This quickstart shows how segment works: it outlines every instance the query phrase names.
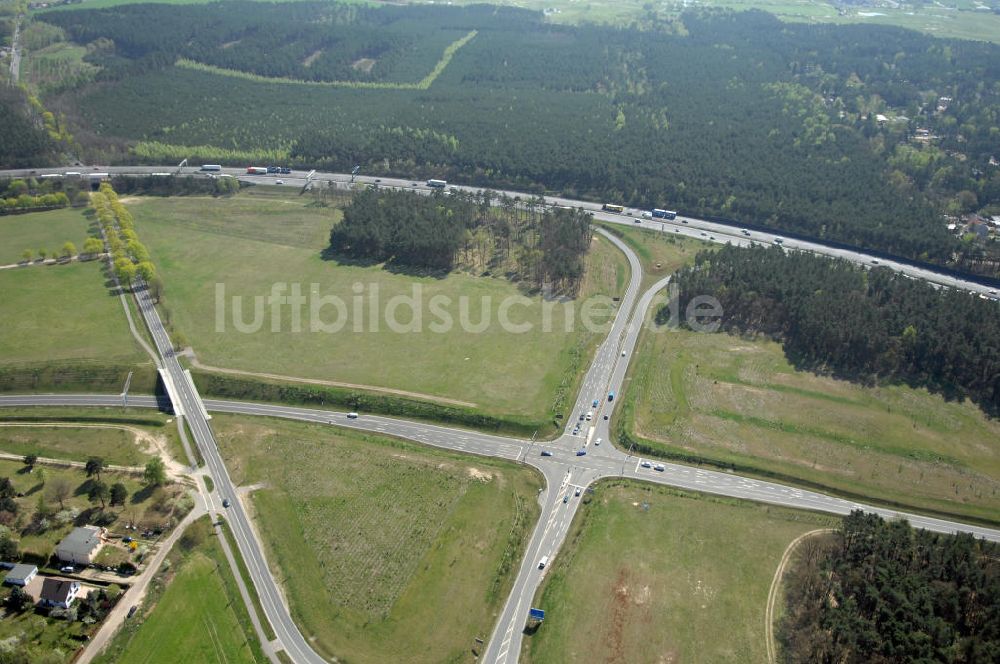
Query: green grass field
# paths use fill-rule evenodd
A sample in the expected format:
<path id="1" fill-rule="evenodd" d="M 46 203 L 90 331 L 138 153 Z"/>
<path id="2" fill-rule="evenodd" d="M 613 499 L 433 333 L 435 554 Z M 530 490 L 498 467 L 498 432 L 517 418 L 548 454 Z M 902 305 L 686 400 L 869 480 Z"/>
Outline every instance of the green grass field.
<path id="1" fill-rule="evenodd" d="M 70 429 L 75 435 L 67 436 L 67 430 L 50 428 L 41 432 L 34 427 L 28 434 L 25 430 L 0 427 L 0 439 L 9 443 L 0 445 L 0 451 L 21 454 L 31 452 L 52 458 L 84 461 L 92 455 L 103 456 L 107 463 L 119 465 L 133 465 L 137 462 L 143 463 L 148 456 L 144 453 L 145 444 L 137 446 L 133 435 L 124 433 L 119 429 Z M 66 423 L 71 425 L 92 424 L 136 428 L 155 438 L 169 453 L 171 457 L 181 463 L 186 464 L 187 460 L 173 416 L 155 409 L 42 407 L 11 408 L 0 408 L 0 425 L 12 423 L 31 424 L 42 422 Z M 31 441 L 23 440 L 28 435 Z"/>
<path id="2" fill-rule="evenodd" d="M 522 646 L 522 661 L 552 664 L 559 662 L 766 662 L 765 611 L 770 583 L 785 548 L 798 534 L 833 524 L 833 518 L 731 500 L 678 492 L 665 487 L 615 480 L 599 483 L 575 517 L 566 544 L 553 563 L 532 605 L 547 611 L 544 623 Z"/>
<path id="3" fill-rule="evenodd" d="M 1000 520 L 1000 422 L 988 420 L 972 403 L 950 403 L 925 391 L 896 386 L 869 388 L 792 369 L 777 343 L 745 340 L 720 333 L 713 335 L 677 331 L 658 334 L 646 332 L 642 340 L 623 419 L 636 435 L 658 451 L 697 457 L 795 478 L 843 492 L 923 509 Z"/>
<path id="4" fill-rule="evenodd" d="M 476 637 L 488 639 L 495 617 L 507 594 L 525 540 L 539 513 L 535 497 L 541 481 L 532 471 L 496 460 L 467 457 L 397 441 L 315 425 L 218 415 L 212 420 L 222 452 L 235 483 L 263 485 L 252 493 L 251 502 L 274 574 L 282 585 L 297 623 L 319 652 L 349 662 L 438 662 L 464 660 Z"/>
<path id="5" fill-rule="evenodd" d="M 612 224 L 600 224 L 623 239 L 639 258 L 643 273 L 641 287 L 642 291 L 664 277 L 693 262 L 695 255 L 700 251 L 719 247 L 714 243 L 648 230 Z"/>
<path id="6" fill-rule="evenodd" d="M 87 360 L 110 364 L 145 364 L 149 361 L 132 337 L 119 299 L 111 295 L 98 261 L 63 265 L 41 266 L 0 271 L 0 317 L 4 322 L 0 327 L 0 366 L 39 363 L 51 364 L 72 360 Z"/>
<path id="7" fill-rule="evenodd" d="M 170 563 L 154 580 L 150 596 L 144 603 L 142 608 L 123 628 L 96 662 L 108 663 L 117 662 L 125 663 L 140 662 L 147 664 L 190 662 L 226 664 L 247 664 L 266 661 L 259 649 L 244 605 L 240 597 L 227 562 L 206 516 L 190 526 L 181 543 L 168 559 Z"/>
<path id="8" fill-rule="evenodd" d="M 135 431 L 115 427 L 125 425 L 72 425 L 68 423 L 60 426 L 25 426 L 23 422 L 14 427 L 3 422 L 4 412 L 0 410 L 0 452 L 22 455 L 33 454 L 43 457 L 64 460 L 85 461 L 92 456 L 101 456 L 108 463 L 114 465 L 139 466 L 144 464 L 152 456 L 144 451 L 148 446 L 148 441 L 138 437 Z"/>
<path id="9" fill-rule="evenodd" d="M 31 250 L 34 259 L 38 258 L 38 250 L 43 249 L 50 253 L 61 251 L 65 241 L 73 242 L 79 251 L 89 234 L 90 222 L 83 208 L 66 208 L 55 210 L 15 215 L 0 216 L 0 230 L 3 234 L 4 241 L 0 246 L 0 266 L 21 262 L 24 250 Z"/>
<path id="10" fill-rule="evenodd" d="M 172 325 L 193 348 L 200 363 L 209 366 L 402 390 L 432 398 L 451 399 L 484 411 L 543 421 L 559 408 L 565 389 L 575 382 L 601 337 L 577 324 L 572 332 L 565 332 L 565 305 L 552 304 L 551 332 L 543 332 L 544 313 L 540 296 L 531 296 L 509 310 L 510 321 L 533 325 L 528 333 L 507 332 L 498 321 L 503 301 L 522 296 L 516 285 L 504 279 L 453 273 L 447 276 L 393 273 L 376 266 L 343 264 L 322 258 L 331 226 L 341 217 L 338 209 L 314 207 L 291 192 L 253 189 L 232 198 L 134 199 L 128 204 L 166 284 L 165 304 Z M 300 331 L 295 331 L 289 307 L 282 307 L 278 332 L 272 332 L 271 310 L 262 298 L 259 331 L 238 332 L 233 296 L 242 296 L 238 321 L 253 322 L 256 297 L 267 298 L 274 283 L 298 284 L 305 297 L 338 297 L 344 305 L 347 323 L 336 333 L 310 330 L 310 304 L 303 305 Z M 615 295 L 626 281 L 627 262 L 607 240 L 595 240 L 582 292 Z M 423 315 L 419 331 L 396 332 L 387 323 L 388 304 L 396 296 L 412 297 L 414 287 L 422 289 Z M 445 307 L 453 323 L 450 331 L 440 332 L 432 303 L 447 297 Z M 480 333 L 463 330 L 462 316 L 475 325 L 488 315 L 486 329 Z M 320 313 L 324 323 L 338 319 L 338 313 L 331 305 Z M 404 304 L 395 319 L 409 324 L 412 311 Z M 222 307 L 217 306 L 217 288 L 226 288 Z M 380 307 L 370 306 L 376 290 Z M 370 315 L 374 311 L 378 320 L 372 326 Z"/>

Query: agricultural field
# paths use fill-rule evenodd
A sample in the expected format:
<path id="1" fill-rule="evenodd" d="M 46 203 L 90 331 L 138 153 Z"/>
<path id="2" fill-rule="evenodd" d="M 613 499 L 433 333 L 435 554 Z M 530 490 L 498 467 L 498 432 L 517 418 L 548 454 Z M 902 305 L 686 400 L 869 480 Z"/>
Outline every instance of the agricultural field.
<path id="1" fill-rule="evenodd" d="M 230 664 L 249 664 L 265 662 L 246 610 L 215 532 L 207 516 L 191 524 L 153 581 L 150 591 L 136 615 L 126 623 L 103 653 L 93 661 L 103 664 L 141 662 L 148 664 L 183 662 L 222 662 Z"/>
<path id="2" fill-rule="evenodd" d="M 535 498 L 542 481 L 533 471 L 498 460 L 471 457 L 334 428 L 266 419 L 216 415 L 213 422 L 220 448 L 236 484 L 255 486 L 248 498 L 273 571 L 284 590 L 297 624 L 319 653 L 345 661 L 392 661 L 429 662 L 452 661 L 465 657 L 475 637 L 488 638 L 497 612 L 507 595 L 525 541 L 539 514 Z"/>
<path id="3" fill-rule="evenodd" d="M 753 9 L 769 12 L 783 20 L 792 22 L 891 25 L 917 30 L 937 37 L 1000 42 L 1000 16 L 989 11 L 989 2 L 980 3 L 973 0 L 961 0 L 957 2 L 896 5 L 877 1 L 852 5 L 841 5 L 821 0 L 698 0 L 694 2 L 663 4 L 655 9 L 662 16 L 676 16 L 681 7 L 727 8 L 742 11 Z M 615 24 L 626 24 L 647 18 L 652 5 L 646 0 L 591 0 L 584 2 L 577 0 L 495 0 L 492 4 L 517 6 L 546 12 L 548 21 L 563 23 L 599 22 Z M 454 0 L 454 4 L 472 4 L 478 0 Z"/>
<path id="4" fill-rule="evenodd" d="M 408 396 L 544 423 L 559 411 L 563 393 L 570 389 L 602 335 L 577 324 L 566 332 L 566 304 L 543 307 L 541 296 L 532 294 L 510 309 L 510 321 L 533 326 L 527 333 L 510 333 L 500 323 L 500 305 L 508 298 L 525 298 L 517 285 L 505 279 L 456 272 L 443 276 L 339 261 L 323 255 L 330 229 L 341 217 L 339 209 L 318 207 L 293 193 L 252 189 L 231 198 L 136 199 L 128 203 L 166 286 L 163 314 L 195 351 L 199 365 L 408 392 Z M 297 332 L 289 306 L 281 307 L 276 332 L 268 312 L 257 331 L 241 332 L 233 299 L 238 296 L 240 325 L 253 321 L 253 297 L 269 297 L 274 283 L 298 289 L 305 298 L 340 298 L 348 321 L 336 332 L 310 331 L 310 305 L 304 305 Z M 607 240 L 595 238 L 580 296 L 571 306 L 577 314 L 585 297 L 593 295 L 617 296 L 627 281 L 627 261 Z M 422 305 L 420 332 L 394 331 L 386 320 L 390 300 L 398 296 L 413 297 L 418 288 Z M 430 304 L 433 298 L 445 298 L 454 325 L 442 331 Z M 410 324 L 410 308 L 402 306 L 394 320 Z M 331 306 L 321 313 L 324 324 L 340 318 Z M 378 299 L 376 324 L 371 324 L 372 301 Z M 471 324 L 486 320 L 482 333 Z M 544 332 L 547 313 L 551 321 L 551 332 Z"/>
<path id="5" fill-rule="evenodd" d="M 30 250 L 34 259 L 39 258 L 39 250 L 45 250 L 50 257 L 54 257 L 67 241 L 74 243 L 78 251 L 82 249 L 83 243 L 90 234 L 89 230 L 91 223 L 86 210 L 79 208 L 63 208 L 63 209 L 14 215 L 0 216 L 0 230 L 3 234 L 4 241 L 0 247 L 0 265 L 7 265 L 21 262 L 24 250 Z"/>
<path id="6" fill-rule="evenodd" d="M 575 517 L 565 545 L 551 565 L 532 605 L 546 610 L 545 622 L 522 644 L 522 661 L 545 663 L 588 661 L 637 662 L 766 662 L 765 627 L 766 604 L 772 578 L 787 545 L 800 534 L 837 523 L 832 517 L 689 493 L 641 483 L 615 480 L 598 483 Z"/>
<path id="7" fill-rule="evenodd" d="M 136 365 L 150 362 L 131 335 L 120 300 L 109 290 L 100 261 L 20 268 L 0 271 L 0 291 L 5 295 L 0 301 L 0 318 L 5 322 L 0 328 L 0 369 L 33 364 L 56 364 L 72 361 L 87 361 L 104 364 Z"/>
<path id="8" fill-rule="evenodd" d="M 693 457 L 801 481 L 840 492 L 918 509 L 997 521 L 1000 514 L 1000 422 L 988 419 L 973 403 L 949 402 L 937 395 L 902 386 L 865 387 L 791 368 L 778 343 L 748 340 L 723 334 L 701 334 L 677 330 L 660 333 L 646 332 L 641 341 L 623 416 L 625 427 L 655 453 Z"/>

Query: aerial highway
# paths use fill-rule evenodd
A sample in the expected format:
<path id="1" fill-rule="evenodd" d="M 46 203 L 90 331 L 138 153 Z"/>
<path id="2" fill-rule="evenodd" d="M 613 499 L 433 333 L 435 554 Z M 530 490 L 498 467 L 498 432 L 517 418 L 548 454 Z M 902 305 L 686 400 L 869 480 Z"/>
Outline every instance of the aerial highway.
<path id="1" fill-rule="evenodd" d="M 641 210 L 627 208 L 620 214 L 603 211 L 602 204 L 553 196 L 537 197 L 547 205 L 579 208 L 593 213 L 595 219 L 609 223 L 633 226 L 711 242 L 744 246 L 755 244 L 773 244 L 781 237 L 782 246 L 789 250 L 804 251 L 833 258 L 839 258 L 867 267 L 881 266 L 940 286 L 960 289 L 995 299 L 1000 298 L 1000 288 L 982 283 L 974 277 L 963 278 L 889 259 L 859 250 L 848 250 L 816 239 L 808 240 L 783 237 L 780 231 L 749 231 L 745 233 L 731 225 L 679 215 L 673 220 L 643 218 Z M 279 179 L 284 186 L 303 188 L 306 184 L 347 188 L 354 184 L 406 189 L 428 194 L 433 191 L 424 182 L 408 179 L 294 170 L 291 174 L 249 175 L 244 168 L 223 168 L 219 173 L 204 173 L 197 167 L 157 166 L 108 166 L 92 167 L 94 171 L 125 175 L 148 175 L 162 173 L 216 177 L 220 174 L 259 184 L 275 184 Z M 22 177 L 82 171 L 79 165 L 60 167 L 0 171 L 0 177 Z M 496 194 L 531 199 L 534 195 L 516 191 L 491 189 Z M 471 192 L 485 191 L 484 187 L 449 184 L 447 188 Z"/>
<path id="2" fill-rule="evenodd" d="M 136 288 L 137 301 L 162 361 L 162 375 L 170 403 L 147 396 L 128 396 L 128 407 L 170 407 L 187 421 L 220 495 L 232 497 L 228 520 L 278 642 L 294 662 L 324 662 L 292 620 L 220 454 L 210 424 L 208 411 L 285 418 L 369 431 L 472 454 L 499 457 L 532 465 L 544 475 L 546 487 L 538 499 L 543 510 L 527 546 L 511 591 L 483 656 L 484 661 L 502 664 L 517 661 L 527 611 L 549 567 L 538 565 L 542 558 L 554 559 L 565 538 L 584 491 L 597 480 L 610 477 L 624 477 L 692 490 L 841 515 L 858 508 L 890 518 L 906 517 L 914 526 L 942 532 L 966 532 L 1000 542 L 1000 530 L 865 505 L 836 497 L 731 473 L 637 458 L 612 444 L 609 424 L 612 411 L 621 400 L 609 400 L 610 393 L 620 394 L 641 331 L 658 293 L 670 282 L 667 277 L 640 294 L 642 271 L 636 255 L 614 235 L 598 230 L 627 255 L 632 273 L 607 335 L 596 352 L 562 434 L 553 441 L 520 440 L 480 432 L 367 414 L 352 420 L 344 412 L 270 404 L 202 399 L 189 375 L 180 366 L 153 302 L 144 288 Z M 775 236 L 762 233 L 744 233 L 732 227 L 696 219 L 644 220 L 635 216 L 603 213 L 596 204 L 550 198 L 546 203 L 590 209 L 598 219 L 713 241 L 738 244 L 773 243 Z M 0 406 L 123 406 L 122 395 L 77 395 L 0 395 Z M 941 285 L 989 293 L 981 284 L 883 260 L 883 265 Z M 814 243 L 786 240 L 783 246 L 872 265 L 875 257 Z M 308 181 L 348 183 L 352 176 L 296 172 L 278 177 L 288 186 L 304 187 Z M 103 172 L 145 174 L 170 170 L 193 173 L 197 170 L 160 167 L 101 168 Z M 385 178 L 376 184 L 428 191 L 421 183 Z M 225 169 L 228 174 L 255 181 L 274 182 L 274 176 L 247 176 L 242 169 Z M 358 177 L 355 181 L 375 184 L 375 178 Z M 29 175 L 28 171 L 7 172 L 0 175 Z"/>
<path id="3" fill-rule="evenodd" d="M 665 277 L 643 293 L 630 317 L 625 297 L 608 337 L 599 349 L 577 401 L 577 409 L 595 411 L 583 436 L 566 431 L 556 440 L 540 442 L 508 438 L 480 432 L 368 414 L 352 420 L 345 412 L 270 404 L 207 399 L 202 402 L 207 411 L 284 418 L 374 432 L 457 451 L 524 462 L 540 470 L 546 479 L 546 490 L 538 497 L 543 510 L 526 548 L 515 582 L 484 654 L 484 661 L 502 664 L 517 661 L 527 611 L 547 570 L 538 568 L 542 556 L 553 561 L 566 536 L 582 494 L 594 481 L 609 477 L 622 477 L 755 501 L 842 515 L 859 508 L 889 518 L 906 518 L 916 527 L 942 532 L 970 532 L 979 537 L 1000 541 L 1000 530 L 881 508 L 759 479 L 684 465 L 639 459 L 609 444 L 595 445 L 598 436 L 609 440 L 609 420 L 604 419 L 617 402 L 608 402 L 602 391 L 620 391 L 644 321 L 658 292 L 670 281 Z M 267 614 L 283 647 L 296 662 L 323 661 L 302 638 L 281 599 L 252 530 L 237 539 Z M 150 302 L 140 289 L 139 300 L 158 332 L 153 335 L 169 369 L 175 364 L 174 385 L 210 471 L 222 495 L 236 496 L 206 420 L 199 416 L 198 396 L 178 366 Z M 122 395 L 66 395 L 0 395 L 0 406 L 123 406 Z M 165 408 L 169 402 L 149 396 L 131 395 L 126 403 L 133 407 Z M 232 502 L 234 532 L 237 518 L 247 519 L 238 500 Z M 638 280 L 632 279 L 628 288 L 638 290 Z M 176 384 L 185 385 L 187 392 L 177 391 Z M 599 400 L 598 408 L 592 408 L 593 397 Z M 592 396 L 599 386 L 602 397 Z"/>

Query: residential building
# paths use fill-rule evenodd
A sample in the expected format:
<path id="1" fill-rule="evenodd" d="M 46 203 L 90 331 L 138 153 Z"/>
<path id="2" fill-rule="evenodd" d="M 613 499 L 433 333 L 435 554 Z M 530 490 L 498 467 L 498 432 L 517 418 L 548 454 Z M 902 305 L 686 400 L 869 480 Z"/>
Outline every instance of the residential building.
<path id="1" fill-rule="evenodd" d="M 60 542 L 56 550 L 56 556 L 63 562 L 88 565 L 92 563 L 104 542 L 105 529 L 90 525 L 76 528 Z"/>
<path id="2" fill-rule="evenodd" d="M 24 587 L 36 576 L 38 571 L 36 565 L 22 564 L 16 564 L 7 574 L 4 579 L 3 583 L 7 585 L 14 585 Z"/>
<path id="3" fill-rule="evenodd" d="M 40 595 L 40 603 L 46 607 L 50 607 L 69 608 L 72 603 L 80 592 L 81 587 L 79 582 L 64 579 L 54 578 L 45 578 L 43 582 L 42 589 Z"/>

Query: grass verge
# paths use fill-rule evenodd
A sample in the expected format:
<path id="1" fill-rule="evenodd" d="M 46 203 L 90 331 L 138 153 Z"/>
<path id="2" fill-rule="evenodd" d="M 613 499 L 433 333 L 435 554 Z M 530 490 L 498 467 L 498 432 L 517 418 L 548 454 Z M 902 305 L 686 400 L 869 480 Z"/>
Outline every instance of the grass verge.
<path id="1" fill-rule="evenodd" d="M 245 563 L 242 557 L 234 536 L 226 521 L 221 520 L 221 529 L 235 558 L 241 577 L 251 598 L 257 617 L 268 640 L 274 640 L 276 635 L 264 612 L 257 590 L 251 578 Z M 212 479 L 206 477 L 207 481 Z"/>

